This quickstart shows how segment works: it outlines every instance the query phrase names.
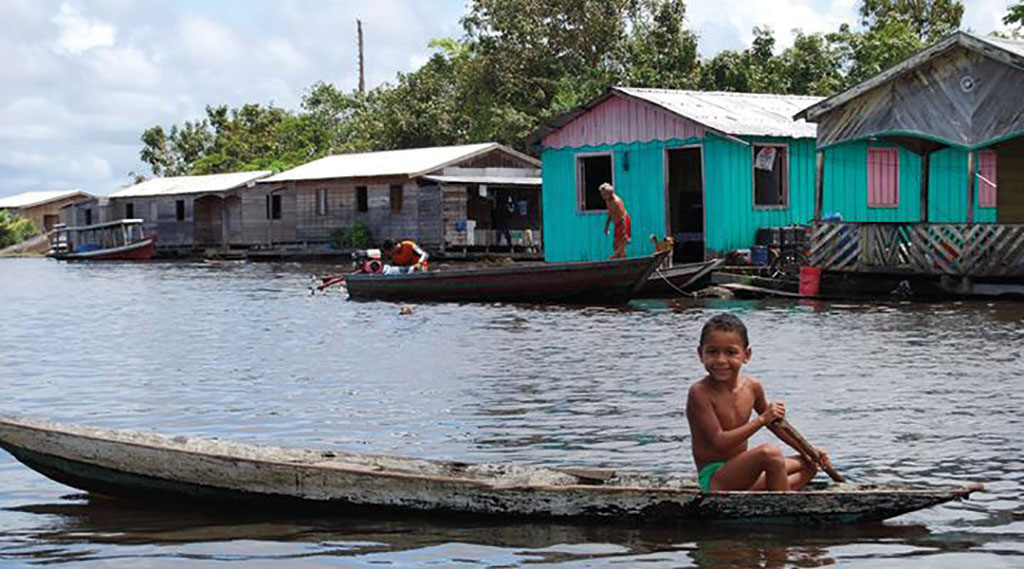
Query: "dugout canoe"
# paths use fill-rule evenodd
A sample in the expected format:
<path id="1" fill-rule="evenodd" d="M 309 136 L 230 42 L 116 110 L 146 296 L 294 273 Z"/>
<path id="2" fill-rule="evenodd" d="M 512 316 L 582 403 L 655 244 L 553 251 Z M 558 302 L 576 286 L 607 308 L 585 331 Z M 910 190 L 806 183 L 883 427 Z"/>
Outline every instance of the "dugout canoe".
<path id="1" fill-rule="evenodd" d="M 589 469 L 550 468 L 502 463 L 476 464 L 407 458 L 340 451 L 259 446 L 206 439 L 61 424 L 40 420 L 0 416 L 0 446 L 27 466 L 60 483 L 102 495 L 158 501 L 232 502 L 256 505 L 308 506 L 338 514 L 371 510 L 563 520 L 652 522 L 656 523 L 713 520 L 796 523 L 844 523 L 881 520 L 967 496 L 981 486 L 836 485 L 797 492 L 701 492 L 691 479 Z"/>
<path id="2" fill-rule="evenodd" d="M 624 303 L 637 294 L 665 254 L 661 253 L 645 257 L 599 261 L 520 264 L 499 267 L 416 272 L 405 274 L 353 273 L 343 275 L 349 297 L 353 299 L 370 299 L 438 302 L 530 302 L 553 303 Z"/>

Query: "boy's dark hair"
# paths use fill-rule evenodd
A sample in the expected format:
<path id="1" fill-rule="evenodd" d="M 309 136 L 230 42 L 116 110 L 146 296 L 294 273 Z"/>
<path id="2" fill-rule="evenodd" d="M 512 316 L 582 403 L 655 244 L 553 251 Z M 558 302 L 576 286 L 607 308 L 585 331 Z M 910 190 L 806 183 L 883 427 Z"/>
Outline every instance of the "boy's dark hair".
<path id="1" fill-rule="evenodd" d="M 394 247 L 395 243 L 393 240 L 388 239 L 384 241 L 382 245 L 382 249 L 385 251 L 389 251 Z"/>
<path id="2" fill-rule="evenodd" d="M 749 345 L 748 333 L 745 324 L 737 317 L 728 313 L 720 313 L 709 319 L 702 328 L 700 339 L 700 346 L 704 345 L 707 335 L 712 331 L 735 332 L 739 334 L 745 347 Z"/>

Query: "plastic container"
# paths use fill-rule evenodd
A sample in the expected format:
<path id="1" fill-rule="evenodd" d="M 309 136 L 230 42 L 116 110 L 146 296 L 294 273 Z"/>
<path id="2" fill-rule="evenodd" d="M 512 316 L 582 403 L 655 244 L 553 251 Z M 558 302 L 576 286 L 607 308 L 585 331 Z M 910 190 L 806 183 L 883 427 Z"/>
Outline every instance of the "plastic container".
<path id="1" fill-rule="evenodd" d="M 801 267 L 800 271 L 799 286 L 799 295 L 806 297 L 815 297 L 819 295 L 821 269 L 817 267 Z"/>
<path id="2" fill-rule="evenodd" d="M 768 249 L 763 246 L 753 246 L 750 250 L 750 259 L 751 265 L 758 266 L 764 266 L 768 264 Z"/>

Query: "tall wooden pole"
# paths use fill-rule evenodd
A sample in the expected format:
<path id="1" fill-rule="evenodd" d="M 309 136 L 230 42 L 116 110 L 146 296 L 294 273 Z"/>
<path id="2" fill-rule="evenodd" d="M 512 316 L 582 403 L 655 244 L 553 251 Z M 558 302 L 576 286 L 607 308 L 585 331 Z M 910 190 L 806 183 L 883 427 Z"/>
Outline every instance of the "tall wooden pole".
<path id="1" fill-rule="evenodd" d="M 359 78 L 358 91 L 361 97 L 365 94 L 364 56 L 364 46 L 362 26 L 361 20 L 357 20 L 358 52 L 359 74 Z"/>

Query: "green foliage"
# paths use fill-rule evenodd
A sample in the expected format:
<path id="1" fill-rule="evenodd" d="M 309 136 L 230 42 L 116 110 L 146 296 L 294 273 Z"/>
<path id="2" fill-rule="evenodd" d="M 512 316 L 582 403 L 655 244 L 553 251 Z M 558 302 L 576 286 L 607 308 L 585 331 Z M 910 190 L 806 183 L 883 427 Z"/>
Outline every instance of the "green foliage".
<path id="1" fill-rule="evenodd" d="M 331 238 L 332 242 L 340 249 L 363 249 L 372 247 L 374 243 L 372 232 L 367 224 L 361 221 L 357 221 L 350 227 L 346 227 L 340 228 L 332 233 Z"/>
<path id="2" fill-rule="evenodd" d="M 165 129 L 158 125 L 143 132 L 140 156 L 156 175 L 202 174 L 260 169 L 285 170 L 329 154 L 350 152 L 496 141 L 524 150 L 529 136 L 546 121 L 600 95 L 613 85 L 828 96 L 886 69 L 959 26 L 964 11 L 961 0 L 861 0 L 859 30 L 846 25 L 829 34 L 796 34 L 794 45 L 778 54 L 772 29 L 755 26 L 753 44 L 743 51 L 723 51 L 706 61 L 699 60 L 696 34 L 686 27 L 686 0 L 472 0 L 462 21 L 462 37 L 432 40 L 433 55 L 424 65 L 364 94 L 345 91 L 322 81 L 308 87 L 298 111 L 289 111 L 270 105 L 208 106 L 205 118 Z M 1024 3 L 1018 2 L 1004 19 L 1007 24 L 1024 24 Z"/>
<path id="3" fill-rule="evenodd" d="M 1024 29 L 1024 1 L 1019 0 L 1016 4 L 1008 7 L 1008 12 L 1001 21 L 1006 25 L 1012 27 L 1010 35 L 1013 37 L 1019 37 Z"/>
<path id="4" fill-rule="evenodd" d="M 40 233 L 40 230 L 34 221 L 10 213 L 6 210 L 0 210 L 0 249 L 2 249 L 22 242 Z"/>

